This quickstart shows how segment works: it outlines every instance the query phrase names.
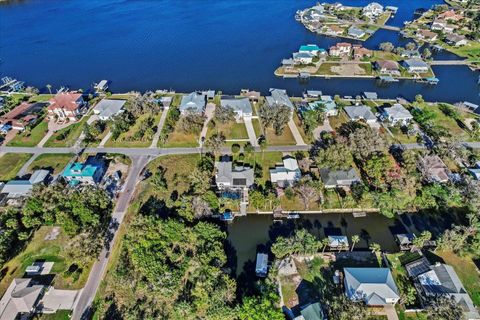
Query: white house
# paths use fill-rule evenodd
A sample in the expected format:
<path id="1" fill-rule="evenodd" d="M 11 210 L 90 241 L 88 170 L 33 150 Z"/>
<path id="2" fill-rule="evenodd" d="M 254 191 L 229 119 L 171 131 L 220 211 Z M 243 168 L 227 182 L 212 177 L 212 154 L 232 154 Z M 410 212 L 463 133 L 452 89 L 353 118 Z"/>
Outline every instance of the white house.
<path id="1" fill-rule="evenodd" d="M 411 58 L 413 59 L 408 59 L 403 61 L 403 65 L 407 70 L 410 73 L 427 73 L 430 69 L 428 64 L 424 61 L 420 59 L 419 59 Z"/>
<path id="2" fill-rule="evenodd" d="M 458 47 L 459 46 L 463 46 L 468 44 L 468 42 L 464 35 L 450 34 L 449 34 L 445 37 L 445 41 L 450 45 Z"/>
<path id="3" fill-rule="evenodd" d="M 400 104 L 396 103 L 392 107 L 384 108 L 383 111 L 383 117 L 392 124 L 395 125 L 397 124 L 406 125 L 411 121 L 413 120 L 413 117 L 409 111 Z"/>
<path id="4" fill-rule="evenodd" d="M 181 113 L 182 114 L 184 114 L 188 111 L 192 111 L 198 113 L 203 113 L 206 105 L 207 95 L 202 93 L 194 92 L 191 93 L 187 95 L 182 95 L 181 103 L 179 109 Z"/>
<path id="5" fill-rule="evenodd" d="M 310 52 L 296 52 L 294 53 L 293 54 L 293 60 L 295 64 L 309 64 L 313 62 L 313 59 L 315 56 L 316 55 Z"/>
<path id="6" fill-rule="evenodd" d="M 99 119 L 105 121 L 110 119 L 114 116 L 122 112 L 123 112 L 123 108 L 126 102 L 126 100 L 120 100 L 102 99 L 93 109 L 94 114 L 97 114 Z"/>
<path id="7" fill-rule="evenodd" d="M 359 39 L 365 36 L 365 31 L 355 26 L 351 26 L 348 30 L 348 35 L 354 38 Z"/>
<path id="8" fill-rule="evenodd" d="M 252 106 L 248 97 L 237 98 L 229 96 L 222 96 L 221 99 L 221 103 L 222 107 L 228 107 L 232 108 L 235 113 L 238 120 L 240 119 L 251 118 L 253 115 L 253 110 Z"/>
<path id="9" fill-rule="evenodd" d="M 270 169 L 270 178 L 271 182 L 276 184 L 281 187 L 287 187 L 292 185 L 296 182 L 301 178 L 301 173 L 298 164 L 297 160 L 292 157 L 288 156 L 283 158 L 283 166 L 277 166 L 273 169 Z"/>
<path id="10" fill-rule="evenodd" d="M 48 113 L 51 118 L 56 117 L 60 120 L 64 120 L 77 121 L 77 117 L 81 114 L 82 110 L 87 103 L 84 101 L 81 93 L 73 92 L 63 92 L 56 94 L 53 98 L 49 100 L 50 104 L 48 107 Z"/>
<path id="11" fill-rule="evenodd" d="M 371 124 L 376 122 L 377 120 L 376 116 L 373 114 L 369 107 L 362 105 L 360 106 L 348 106 L 344 108 L 344 109 L 351 121 L 358 121 L 363 120 L 368 123 Z"/>
<path id="12" fill-rule="evenodd" d="M 371 19 L 374 18 L 378 17 L 380 15 L 384 12 L 384 7 L 380 4 L 376 2 L 372 2 L 363 8 L 362 11 L 363 15 Z"/>

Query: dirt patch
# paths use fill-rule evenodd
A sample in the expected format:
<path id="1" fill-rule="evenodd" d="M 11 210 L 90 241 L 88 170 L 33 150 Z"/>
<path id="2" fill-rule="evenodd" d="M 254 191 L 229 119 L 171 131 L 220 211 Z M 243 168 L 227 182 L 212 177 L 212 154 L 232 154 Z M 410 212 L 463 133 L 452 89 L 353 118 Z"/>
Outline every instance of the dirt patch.
<path id="1" fill-rule="evenodd" d="M 364 69 L 362 68 L 357 64 L 340 64 L 342 65 L 333 66 L 330 68 L 331 72 L 342 76 L 344 76 L 365 75 L 366 73 Z"/>

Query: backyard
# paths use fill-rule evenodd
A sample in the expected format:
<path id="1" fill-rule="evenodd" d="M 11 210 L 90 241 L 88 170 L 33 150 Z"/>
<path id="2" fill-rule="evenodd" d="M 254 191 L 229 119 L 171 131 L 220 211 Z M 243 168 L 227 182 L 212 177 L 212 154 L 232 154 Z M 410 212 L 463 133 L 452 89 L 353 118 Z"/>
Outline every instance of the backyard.
<path id="1" fill-rule="evenodd" d="M 15 178 L 17 173 L 21 168 L 28 160 L 32 155 L 28 153 L 7 153 L 0 157 L 0 181 L 7 181 Z"/>
<path id="2" fill-rule="evenodd" d="M 59 174 L 63 170 L 74 155 L 72 154 L 41 154 L 31 163 L 28 169 L 30 171 L 38 170 L 39 169 L 43 169 L 52 170 L 53 174 Z"/>

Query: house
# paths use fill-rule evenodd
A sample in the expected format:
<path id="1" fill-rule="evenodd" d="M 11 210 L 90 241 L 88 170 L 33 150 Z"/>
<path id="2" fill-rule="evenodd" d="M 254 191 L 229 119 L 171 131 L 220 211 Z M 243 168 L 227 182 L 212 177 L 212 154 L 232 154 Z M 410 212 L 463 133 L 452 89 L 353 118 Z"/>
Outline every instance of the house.
<path id="1" fill-rule="evenodd" d="M 378 70 L 380 74 L 382 74 L 395 75 L 400 76 L 400 70 L 399 65 L 396 61 L 390 60 L 378 60 L 380 61 L 376 61 L 374 65 L 376 70 Z"/>
<path id="2" fill-rule="evenodd" d="M 203 113 L 206 105 L 207 98 L 206 94 L 204 94 L 196 92 L 192 92 L 192 93 L 185 95 L 182 96 L 181 102 L 179 108 L 181 114 L 184 114 L 188 112 Z"/>
<path id="3" fill-rule="evenodd" d="M 266 102 L 268 106 L 273 107 L 281 105 L 286 106 L 293 112 L 294 108 L 294 106 L 287 94 L 286 90 L 280 89 L 275 89 L 273 88 L 269 90 L 271 95 L 266 97 Z"/>
<path id="4" fill-rule="evenodd" d="M 218 190 L 230 190 L 237 191 L 245 189 L 243 188 L 248 188 L 254 184 L 254 169 L 247 166 L 239 166 L 233 167 L 233 161 L 228 157 L 224 156 L 221 160 L 215 163 L 216 172 L 215 179 Z"/>
<path id="5" fill-rule="evenodd" d="M 455 21 L 457 22 L 463 19 L 463 15 L 459 14 L 458 14 L 453 10 L 449 10 L 442 13 L 437 16 L 437 19 L 440 19 L 448 21 Z"/>
<path id="6" fill-rule="evenodd" d="M 356 39 L 359 39 L 365 36 L 365 31 L 357 27 L 352 25 L 348 30 L 347 33 L 350 37 L 352 37 Z"/>
<path id="7" fill-rule="evenodd" d="M 213 100 L 215 97 L 215 90 L 203 90 L 205 91 L 201 91 L 200 94 L 206 96 L 206 99 L 209 100 Z"/>
<path id="8" fill-rule="evenodd" d="M 298 317 L 299 318 L 303 320 L 322 320 L 326 319 L 323 312 L 322 308 L 319 302 L 315 302 L 317 303 L 308 304 L 307 306 L 302 307 L 300 313 L 302 318 Z"/>
<path id="9" fill-rule="evenodd" d="M 71 186 L 75 186 L 79 184 L 83 184 L 94 185 L 100 182 L 103 176 L 104 172 L 104 164 L 102 160 L 96 157 L 90 156 L 84 163 L 78 162 L 69 163 L 66 167 L 61 175 Z"/>
<path id="10" fill-rule="evenodd" d="M 353 301 L 362 301 L 369 306 L 376 306 L 395 305 L 400 298 L 398 289 L 389 268 L 344 268 L 344 283 L 346 296 Z"/>
<path id="11" fill-rule="evenodd" d="M 418 164 L 421 171 L 425 172 L 425 177 L 424 177 L 427 181 L 432 182 L 443 183 L 449 181 L 449 170 L 440 158 L 439 156 L 435 155 L 428 155 L 422 158 L 421 158 Z"/>
<path id="12" fill-rule="evenodd" d="M 437 40 L 438 36 L 438 34 L 429 30 L 425 30 L 423 29 L 416 32 L 416 33 L 419 39 L 431 42 Z"/>
<path id="13" fill-rule="evenodd" d="M 13 280 L 0 301 L 0 319 L 5 320 L 12 320 L 16 319 L 21 315 L 29 315 L 34 312 L 35 308 L 41 297 L 44 291 L 44 285 L 35 285 L 31 278 L 17 278 Z"/>
<path id="14" fill-rule="evenodd" d="M 309 64 L 313 62 L 313 58 L 316 56 L 313 53 L 309 52 L 296 52 L 291 56 L 293 56 L 293 60 L 295 64 Z"/>
<path id="15" fill-rule="evenodd" d="M 405 267 L 410 277 L 414 279 L 415 287 L 419 293 L 423 298 L 433 297 L 439 295 L 444 295 L 452 298 L 462 307 L 466 319 L 480 319 L 480 316 L 470 297 L 452 266 L 442 263 L 438 263 L 431 265 L 425 257 L 424 257 L 409 263 Z"/>
<path id="16" fill-rule="evenodd" d="M 230 96 L 222 96 L 221 99 L 221 103 L 222 107 L 228 107 L 232 108 L 236 115 L 236 118 L 239 119 L 251 118 L 253 115 L 253 109 L 251 104 L 249 98 L 245 97 L 241 98 L 237 98 Z"/>
<path id="17" fill-rule="evenodd" d="M 283 165 L 279 166 L 275 166 L 275 168 L 270 170 L 270 179 L 272 183 L 276 183 L 279 186 L 283 188 L 291 186 L 301 178 L 301 173 L 296 159 L 290 156 L 287 156 L 282 159 Z"/>
<path id="18" fill-rule="evenodd" d="M 255 272 L 258 277 L 266 277 L 268 272 L 268 255 L 264 253 L 257 253 L 256 259 L 256 263 Z"/>
<path id="19" fill-rule="evenodd" d="M 435 19 L 432 23 L 430 29 L 436 31 L 442 31 L 447 26 L 447 22 L 444 20 L 439 19 Z"/>
<path id="20" fill-rule="evenodd" d="M 400 248 L 400 250 L 410 250 L 412 246 L 413 242 L 413 241 L 416 237 L 415 234 L 411 233 L 407 233 L 405 234 L 395 234 L 395 240 L 398 245 Z"/>
<path id="21" fill-rule="evenodd" d="M 402 125 L 406 125 L 411 121 L 413 120 L 413 117 L 409 111 L 400 104 L 396 103 L 391 107 L 383 108 L 383 118 L 390 122 L 393 126 L 398 124 Z"/>
<path id="22" fill-rule="evenodd" d="M 336 104 L 335 101 L 331 100 L 327 101 L 323 101 L 319 100 L 321 101 L 317 101 L 309 103 L 308 104 L 308 108 L 307 106 L 306 110 L 314 110 L 319 107 L 324 109 L 325 115 L 328 117 L 333 116 L 337 116 L 338 114 L 338 109 Z"/>
<path id="23" fill-rule="evenodd" d="M 122 112 L 123 112 L 123 108 L 126 102 L 126 100 L 120 100 L 102 99 L 93 109 L 93 113 L 97 115 L 99 119 L 105 121 L 109 120 L 114 116 Z"/>
<path id="24" fill-rule="evenodd" d="M 321 48 L 318 47 L 318 45 L 312 44 L 306 44 L 308 45 L 303 45 L 299 48 L 298 52 L 303 53 L 308 52 L 306 53 L 311 53 L 315 55 L 318 55 L 325 52 L 325 49 Z"/>
<path id="25" fill-rule="evenodd" d="M 362 14 L 368 18 L 371 19 L 375 18 L 381 15 L 384 11 L 384 7 L 380 4 L 376 2 L 373 2 L 369 4 L 362 9 Z"/>
<path id="26" fill-rule="evenodd" d="M 6 183 L 3 187 L 1 191 L 2 194 L 6 194 L 6 198 L 11 199 L 15 199 L 27 196 L 32 190 L 34 185 L 41 183 L 44 183 L 49 175 L 49 171 L 45 170 L 35 170 L 31 176 L 28 180 L 11 180 Z"/>
<path id="27" fill-rule="evenodd" d="M 420 59 L 408 59 L 403 61 L 403 65 L 407 70 L 410 73 L 427 73 L 430 69 L 428 64 L 424 61 Z"/>
<path id="28" fill-rule="evenodd" d="M 246 89 L 242 89 L 240 93 L 241 96 L 246 97 L 252 102 L 254 103 L 258 102 L 261 96 L 261 93 L 257 91 L 254 91 Z"/>
<path id="29" fill-rule="evenodd" d="M 458 47 L 459 46 L 463 46 L 468 44 L 468 42 L 465 36 L 456 34 L 448 34 L 445 38 L 445 42 L 450 45 Z"/>
<path id="30" fill-rule="evenodd" d="M 72 121 L 77 121 L 84 109 L 87 104 L 84 100 L 81 93 L 75 92 L 61 92 L 56 94 L 53 98 L 49 100 L 50 104 L 48 107 L 48 115 L 52 118 L 56 117 L 60 120 L 63 121 L 67 120 Z"/>
<path id="31" fill-rule="evenodd" d="M 329 247 L 332 250 L 348 250 L 349 248 L 349 244 L 347 236 L 337 235 L 330 235 L 329 237 L 328 235 Z"/>
<path id="32" fill-rule="evenodd" d="M 0 117 L 0 127 L 7 129 L 3 131 L 7 131 L 11 129 L 22 131 L 29 125 L 35 122 L 39 118 L 39 113 L 43 110 L 46 104 L 42 103 L 32 103 L 22 102 L 22 103 L 4 115 Z"/>
<path id="33" fill-rule="evenodd" d="M 420 52 L 416 49 L 412 50 L 403 50 L 400 55 L 401 57 L 408 58 L 420 58 L 421 56 Z"/>
<path id="34" fill-rule="evenodd" d="M 354 169 L 352 167 L 348 170 L 333 170 L 326 168 L 321 168 L 320 171 L 320 175 L 326 189 L 341 188 L 348 188 L 357 183 L 361 182 L 360 178 Z"/>
<path id="35" fill-rule="evenodd" d="M 351 55 L 352 47 L 353 46 L 349 43 L 337 43 L 337 44 L 331 47 L 330 46 L 329 52 L 330 56 L 336 57 L 340 57 L 349 56 Z"/>
<path id="36" fill-rule="evenodd" d="M 353 51 L 353 55 L 354 59 L 360 60 L 361 59 L 372 56 L 372 50 L 370 50 L 366 48 L 359 46 L 361 47 L 356 46 L 358 47 L 354 47 Z"/>
<path id="37" fill-rule="evenodd" d="M 343 34 L 344 33 L 344 29 L 336 25 L 328 25 L 324 27 L 324 32 L 326 35 L 335 36 L 339 36 Z"/>
<path id="38" fill-rule="evenodd" d="M 376 117 L 372 112 L 369 107 L 362 105 L 360 106 L 348 106 L 344 108 L 344 110 L 347 114 L 351 121 L 356 121 L 363 120 L 369 124 L 374 123 L 378 120 L 377 119 Z"/>

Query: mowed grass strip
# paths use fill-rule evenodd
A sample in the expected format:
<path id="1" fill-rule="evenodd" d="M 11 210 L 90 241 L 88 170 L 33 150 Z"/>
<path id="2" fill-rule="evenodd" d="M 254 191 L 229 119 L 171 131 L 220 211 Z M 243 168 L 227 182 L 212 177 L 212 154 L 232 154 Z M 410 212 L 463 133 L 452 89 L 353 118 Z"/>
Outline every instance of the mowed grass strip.
<path id="1" fill-rule="evenodd" d="M 39 169 L 43 169 L 52 170 L 54 174 L 58 174 L 63 170 L 74 155 L 72 154 L 42 154 L 37 157 L 30 165 L 28 169 L 30 171 L 38 170 Z"/>
<path id="2" fill-rule="evenodd" d="M 7 153 L 0 157 L 0 181 L 7 181 L 15 178 L 17 173 L 21 168 L 28 160 L 33 154 L 27 153 Z"/>

